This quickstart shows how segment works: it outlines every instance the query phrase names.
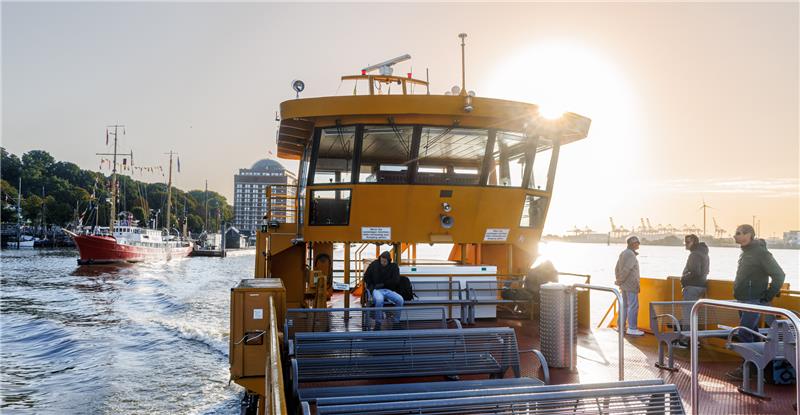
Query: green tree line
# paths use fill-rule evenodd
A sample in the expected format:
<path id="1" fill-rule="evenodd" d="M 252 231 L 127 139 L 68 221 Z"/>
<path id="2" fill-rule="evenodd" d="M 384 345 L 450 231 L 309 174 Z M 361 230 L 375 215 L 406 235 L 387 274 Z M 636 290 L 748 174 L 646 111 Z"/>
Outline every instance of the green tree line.
<path id="1" fill-rule="evenodd" d="M 86 211 L 83 219 L 85 224 L 95 224 L 95 214 L 86 210 L 90 205 L 98 207 L 97 223 L 101 226 L 107 226 L 109 222 L 111 191 L 111 178 L 101 173 L 82 169 L 73 163 L 55 160 L 47 151 L 33 150 L 18 157 L 0 146 L 2 157 L 0 164 L 0 199 L 2 203 L 2 222 L 17 222 L 16 208 L 19 193 L 18 184 L 22 178 L 22 191 L 21 212 L 23 221 L 33 225 L 48 224 L 66 226 Z M 185 191 L 172 187 L 171 226 L 178 228 L 185 218 L 188 230 L 194 233 L 202 231 L 206 215 L 208 219 L 207 228 L 211 230 L 219 229 L 221 221 L 230 222 L 233 217 L 233 209 L 223 195 L 209 190 L 206 204 L 206 193 L 202 190 Z M 128 211 L 139 221 L 141 226 L 149 225 L 157 218 L 156 228 L 165 227 L 167 185 L 163 183 L 145 183 L 117 173 L 118 190 L 117 212 Z"/>

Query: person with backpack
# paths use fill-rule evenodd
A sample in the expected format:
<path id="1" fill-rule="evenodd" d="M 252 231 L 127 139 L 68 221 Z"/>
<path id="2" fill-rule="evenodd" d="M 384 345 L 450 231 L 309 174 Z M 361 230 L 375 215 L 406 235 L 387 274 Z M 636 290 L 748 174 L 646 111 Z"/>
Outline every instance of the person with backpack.
<path id="1" fill-rule="evenodd" d="M 386 299 L 398 307 L 402 307 L 404 302 L 403 297 L 396 290 L 400 283 L 400 277 L 398 265 L 392 262 L 391 256 L 388 251 L 383 251 L 377 260 L 372 262 L 368 267 L 363 277 L 366 288 L 372 296 L 375 307 L 383 307 Z"/>

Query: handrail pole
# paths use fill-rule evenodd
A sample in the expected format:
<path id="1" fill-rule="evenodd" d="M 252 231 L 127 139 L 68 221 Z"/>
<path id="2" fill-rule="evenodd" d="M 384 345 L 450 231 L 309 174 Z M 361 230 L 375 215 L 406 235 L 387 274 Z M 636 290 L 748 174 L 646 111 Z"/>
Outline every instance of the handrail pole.
<path id="1" fill-rule="evenodd" d="M 620 304 L 620 311 L 618 315 L 619 351 L 619 364 L 618 362 L 619 372 L 618 376 L 620 381 L 624 381 L 624 338 L 625 316 L 625 310 L 623 306 L 623 299 L 621 293 L 616 288 L 598 285 L 589 284 L 575 283 L 572 287 L 591 289 L 610 292 L 615 294 Z"/>
<path id="2" fill-rule="evenodd" d="M 787 318 L 795 328 L 795 333 L 800 333 L 800 318 L 791 311 L 787 309 L 762 305 L 742 303 L 730 301 L 707 299 L 700 299 L 696 301 L 691 310 L 690 346 L 691 354 L 691 405 L 693 414 L 699 414 L 699 381 L 698 368 L 699 364 L 698 337 L 698 310 L 703 306 L 714 307 L 742 311 L 754 311 L 763 314 L 769 314 L 788 317 Z M 800 403 L 800 381 L 796 386 L 796 402 Z M 796 361 L 800 363 L 800 347 L 795 346 Z M 796 414 L 800 415 L 800 404 L 799 404 L 796 410 Z"/>

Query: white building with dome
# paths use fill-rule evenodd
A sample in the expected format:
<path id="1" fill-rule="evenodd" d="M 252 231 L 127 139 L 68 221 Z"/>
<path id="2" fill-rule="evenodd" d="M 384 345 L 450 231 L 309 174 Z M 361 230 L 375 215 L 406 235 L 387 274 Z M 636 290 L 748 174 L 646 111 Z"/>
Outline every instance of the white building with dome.
<path id="1" fill-rule="evenodd" d="M 253 164 L 251 168 L 240 169 L 238 174 L 234 175 L 234 217 L 233 226 L 245 233 L 254 234 L 260 226 L 262 218 L 267 208 L 267 201 L 266 196 L 268 187 L 279 184 L 284 185 L 296 185 L 296 177 L 288 171 L 277 161 L 268 159 L 262 159 Z M 273 193 L 284 191 L 285 187 L 273 187 Z"/>

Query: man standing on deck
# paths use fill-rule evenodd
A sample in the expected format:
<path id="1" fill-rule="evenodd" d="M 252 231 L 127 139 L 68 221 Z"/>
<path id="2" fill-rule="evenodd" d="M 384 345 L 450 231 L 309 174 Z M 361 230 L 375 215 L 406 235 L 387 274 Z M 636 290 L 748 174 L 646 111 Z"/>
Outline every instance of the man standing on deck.
<path id="1" fill-rule="evenodd" d="M 700 242 L 698 237 L 693 234 L 685 236 L 685 249 L 690 252 L 688 259 L 682 274 L 681 280 L 683 300 L 688 301 L 694 301 L 705 297 L 707 288 L 707 276 L 709 272 L 709 251 L 708 247 L 704 242 Z"/>
<path id="2" fill-rule="evenodd" d="M 785 280 L 785 274 L 772 255 L 766 248 L 766 242 L 762 239 L 755 239 L 755 229 L 750 224 L 744 224 L 737 227 L 734 237 L 735 242 L 740 245 L 742 251 L 740 255 L 734 285 L 734 296 L 737 301 L 744 303 L 771 306 L 772 299 L 779 294 L 779 291 Z M 761 314 L 753 312 L 740 312 L 740 325 L 757 332 Z M 756 337 L 747 331 L 739 330 L 738 335 L 740 342 L 754 342 Z M 742 379 L 742 367 L 727 374 L 735 379 Z M 769 315 L 764 319 L 768 323 L 774 320 L 774 316 Z"/>
<path id="3" fill-rule="evenodd" d="M 627 318 L 627 329 L 625 333 L 632 336 L 641 336 L 645 333 L 638 329 L 638 311 L 639 307 L 638 298 L 638 294 L 640 291 L 640 273 L 636 250 L 639 250 L 640 242 L 637 236 L 631 236 L 626 239 L 627 247 L 619 256 L 615 269 L 615 284 L 620 287 L 624 299 Z M 622 330 L 625 328 L 618 328 Z"/>

